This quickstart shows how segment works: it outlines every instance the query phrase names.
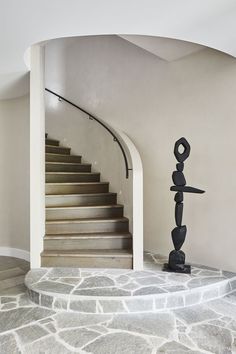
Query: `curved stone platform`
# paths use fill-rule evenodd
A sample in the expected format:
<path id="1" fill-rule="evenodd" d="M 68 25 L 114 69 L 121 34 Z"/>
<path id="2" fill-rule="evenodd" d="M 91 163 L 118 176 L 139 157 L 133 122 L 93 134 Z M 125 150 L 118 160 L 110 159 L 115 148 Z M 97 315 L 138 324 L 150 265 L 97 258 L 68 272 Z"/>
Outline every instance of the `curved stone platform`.
<path id="1" fill-rule="evenodd" d="M 121 269 L 47 268 L 42 268 L 31 270 L 27 275 L 25 281 L 31 300 L 42 306 L 57 310 L 77 311 L 83 313 L 117 313 L 154 312 L 161 311 L 165 309 L 175 309 L 202 303 L 210 300 L 219 298 L 231 292 L 236 289 L 236 274 L 219 270 L 212 268 L 199 265 L 192 265 L 192 275 L 186 274 L 166 273 L 161 270 L 166 258 L 159 255 L 149 253 L 145 253 L 144 271 L 137 271 Z"/>

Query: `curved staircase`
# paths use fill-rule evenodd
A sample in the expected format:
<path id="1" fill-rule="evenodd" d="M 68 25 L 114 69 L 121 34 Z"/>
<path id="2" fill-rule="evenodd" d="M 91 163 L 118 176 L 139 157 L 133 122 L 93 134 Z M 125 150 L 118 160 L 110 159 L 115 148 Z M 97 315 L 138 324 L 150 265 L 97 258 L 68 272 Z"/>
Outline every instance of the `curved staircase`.
<path id="1" fill-rule="evenodd" d="M 132 268 L 132 236 L 129 231 L 129 220 L 123 216 L 123 206 L 117 203 L 117 194 L 109 192 L 109 182 L 100 182 L 100 173 L 91 172 L 91 164 L 81 162 L 81 156 L 77 156 L 71 155 L 71 149 L 67 147 L 61 147 L 59 141 L 50 138 L 46 135 L 46 223 L 46 234 L 44 238 L 44 250 L 41 255 L 41 262 L 43 267 L 80 267 L 103 268 Z"/>

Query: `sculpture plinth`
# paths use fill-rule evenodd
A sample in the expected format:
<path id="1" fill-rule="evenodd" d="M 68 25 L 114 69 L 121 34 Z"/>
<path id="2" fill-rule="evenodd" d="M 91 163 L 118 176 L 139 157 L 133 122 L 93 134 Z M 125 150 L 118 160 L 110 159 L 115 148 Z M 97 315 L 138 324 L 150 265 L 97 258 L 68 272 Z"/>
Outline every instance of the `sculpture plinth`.
<path id="1" fill-rule="evenodd" d="M 184 167 L 184 161 L 189 157 L 191 148 L 189 144 L 185 138 L 180 138 L 175 144 L 174 150 L 174 154 L 178 162 L 176 165 L 176 171 L 173 171 L 172 178 L 174 185 L 169 189 L 176 192 L 174 199 L 176 203 L 175 208 L 175 218 L 176 226 L 171 232 L 173 244 L 175 249 L 171 251 L 169 255 L 169 262 L 164 264 L 163 271 L 173 272 L 180 273 L 191 273 L 191 266 L 186 264 L 185 263 L 185 253 L 181 249 L 186 237 L 187 231 L 186 225 L 182 225 L 183 211 L 183 205 L 184 193 L 196 193 L 201 194 L 206 192 L 197 188 L 186 186 L 186 182 L 185 177 L 183 173 Z M 178 148 L 183 147 L 183 152 L 181 153 Z"/>

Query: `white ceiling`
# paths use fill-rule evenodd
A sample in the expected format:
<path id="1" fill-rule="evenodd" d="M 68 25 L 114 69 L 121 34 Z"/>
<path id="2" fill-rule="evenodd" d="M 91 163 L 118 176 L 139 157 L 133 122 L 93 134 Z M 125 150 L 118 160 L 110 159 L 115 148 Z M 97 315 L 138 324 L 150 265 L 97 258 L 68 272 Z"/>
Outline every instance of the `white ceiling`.
<path id="1" fill-rule="evenodd" d="M 120 37 L 137 46 L 147 51 L 164 60 L 169 62 L 177 60 L 186 56 L 197 52 L 201 50 L 206 47 L 200 45 L 178 40 L 159 37 L 147 36 L 125 35 L 120 35 Z"/>
<path id="2" fill-rule="evenodd" d="M 0 0 L 0 99 L 15 97 L 22 95 L 28 91 L 27 69 L 23 58 L 26 49 L 35 43 L 55 38 L 88 35 L 110 34 L 145 35 L 172 38 L 198 44 L 216 49 L 236 57 L 236 0 L 128 0 L 19 0 Z M 164 50 L 166 57 L 170 55 L 167 49 Z"/>

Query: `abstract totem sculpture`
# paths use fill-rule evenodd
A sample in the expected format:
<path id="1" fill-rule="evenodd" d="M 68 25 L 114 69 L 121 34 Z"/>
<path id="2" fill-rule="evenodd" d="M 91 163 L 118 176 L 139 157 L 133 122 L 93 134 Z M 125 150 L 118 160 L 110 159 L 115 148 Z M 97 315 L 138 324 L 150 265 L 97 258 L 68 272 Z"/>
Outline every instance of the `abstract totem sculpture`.
<path id="1" fill-rule="evenodd" d="M 165 264 L 163 270 L 165 271 L 181 273 L 191 273 L 191 266 L 185 264 L 185 253 L 181 249 L 186 237 L 187 229 L 186 225 L 182 225 L 183 209 L 183 200 L 184 192 L 191 193 L 204 193 L 205 191 L 192 187 L 186 185 L 186 181 L 183 173 L 184 167 L 184 161 L 189 157 L 190 153 L 190 146 L 187 140 L 182 137 L 175 144 L 174 150 L 174 154 L 178 162 L 176 165 L 177 170 L 172 173 L 172 178 L 174 185 L 169 189 L 176 192 L 174 199 L 176 203 L 175 208 L 175 215 L 176 227 L 172 231 L 172 239 L 174 246 L 174 250 L 170 252 L 169 257 L 169 262 Z M 182 145 L 183 149 L 182 154 L 179 150 Z"/>

